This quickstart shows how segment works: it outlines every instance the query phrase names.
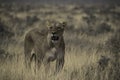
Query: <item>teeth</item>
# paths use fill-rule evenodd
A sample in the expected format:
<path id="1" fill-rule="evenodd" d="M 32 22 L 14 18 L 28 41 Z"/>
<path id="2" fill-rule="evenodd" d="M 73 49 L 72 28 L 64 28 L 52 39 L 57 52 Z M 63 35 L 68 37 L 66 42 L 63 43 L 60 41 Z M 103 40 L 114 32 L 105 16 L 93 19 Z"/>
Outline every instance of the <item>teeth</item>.
<path id="1" fill-rule="evenodd" d="M 59 39 L 59 37 L 57 36 L 52 36 L 51 39 L 55 41 Z"/>
<path id="2" fill-rule="evenodd" d="M 57 43 L 59 41 L 56 41 L 52 40 L 53 43 Z"/>

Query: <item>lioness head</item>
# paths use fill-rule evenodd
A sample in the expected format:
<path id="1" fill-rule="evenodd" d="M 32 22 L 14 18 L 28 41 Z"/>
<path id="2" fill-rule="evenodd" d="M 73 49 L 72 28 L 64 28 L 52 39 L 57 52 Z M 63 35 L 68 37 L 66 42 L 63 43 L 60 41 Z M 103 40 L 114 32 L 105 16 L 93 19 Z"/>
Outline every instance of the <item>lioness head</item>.
<path id="1" fill-rule="evenodd" d="M 66 22 L 61 22 L 63 23 L 58 22 L 50 21 L 52 22 L 48 22 L 47 25 L 48 30 L 49 40 L 53 43 L 59 43 L 60 41 L 63 37 L 64 28 L 66 27 Z"/>

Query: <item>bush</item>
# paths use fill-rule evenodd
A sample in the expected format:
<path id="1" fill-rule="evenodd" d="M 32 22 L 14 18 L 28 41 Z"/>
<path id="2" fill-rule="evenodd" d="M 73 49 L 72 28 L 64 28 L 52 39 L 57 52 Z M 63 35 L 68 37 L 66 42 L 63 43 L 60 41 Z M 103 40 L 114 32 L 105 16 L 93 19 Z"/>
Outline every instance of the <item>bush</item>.
<path id="1" fill-rule="evenodd" d="M 119 80 L 120 79 L 120 75 L 117 74 L 120 74 L 120 68 L 119 70 L 120 66 L 120 57 L 119 59 L 120 55 L 120 29 L 114 34 L 113 34 L 111 38 L 107 40 L 109 41 L 106 42 L 107 50 L 109 50 L 113 57 L 113 67 L 115 75 L 114 73 L 113 76 L 114 80 Z"/>
<path id="2" fill-rule="evenodd" d="M 120 68 L 119 70 L 120 66 L 120 63 L 115 61 L 113 58 L 109 58 L 104 56 L 101 56 L 100 60 L 99 58 L 97 65 L 96 63 L 88 65 L 84 65 L 82 68 L 83 75 L 82 73 L 83 80 L 119 80 L 120 78 L 120 74 L 119 76 L 120 72 Z"/>
<path id="3" fill-rule="evenodd" d="M 0 61 L 4 61 L 6 58 L 7 60 L 8 54 L 4 49 L 0 49 Z"/>
<path id="4" fill-rule="evenodd" d="M 109 40 L 108 38 L 108 41 L 106 43 L 107 48 L 113 53 L 119 53 L 120 51 L 120 34 L 119 30 L 113 35 L 112 36 Z"/>
<path id="5" fill-rule="evenodd" d="M 112 31 L 111 26 L 106 23 L 101 23 L 101 24 L 97 26 L 96 31 L 98 33 L 104 33 Z"/>
<path id="6" fill-rule="evenodd" d="M 26 21 L 27 19 L 27 25 L 29 26 L 33 24 L 38 21 L 39 21 L 39 18 L 36 16 L 27 16 Z"/>
<path id="7" fill-rule="evenodd" d="M 89 25 L 94 25 L 96 23 L 97 17 L 93 14 L 88 14 L 88 16 L 84 17 L 81 18 Z"/>
<path id="8" fill-rule="evenodd" d="M 83 32 L 88 35 L 91 36 L 89 35 L 94 36 L 95 36 L 105 33 L 112 32 L 113 30 L 110 25 L 109 25 L 106 23 L 102 23 L 100 24 L 96 27 L 91 26 L 83 28 L 81 28 L 81 32 Z"/>
<path id="9" fill-rule="evenodd" d="M 8 37 L 9 38 L 15 35 L 14 34 L 14 33 L 10 31 L 9 31 L 7 26 L 1 22 L 0 23 L 0 38 L 4 38 Z"/>

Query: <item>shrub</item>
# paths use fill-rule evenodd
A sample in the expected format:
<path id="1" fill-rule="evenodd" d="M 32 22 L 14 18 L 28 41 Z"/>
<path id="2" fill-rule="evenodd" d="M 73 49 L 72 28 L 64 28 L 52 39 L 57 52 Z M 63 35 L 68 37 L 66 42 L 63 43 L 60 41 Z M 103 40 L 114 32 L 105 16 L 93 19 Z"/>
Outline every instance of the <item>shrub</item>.
<path id="1" fill-rule="evenodd" d="M 106 23 L 101 23 L 101 24 L 97 26 L 96 31 L 98 33 L 104 33 L 112 31 L 111 26 Z"/>
<path id="2" fill-rule="evenodd" d="M 86 65 L 85 64 L 82 68 L 83 75 L 82 73 L 83 80 L 119 80 L 120 78 L 120 74 L 119 76 L 120 72 L 120 68 L 119 70 L 120 66 L 120 63 L 115 61 L 113 58 L 109 58 L 104 56 L 100 56 L 102 57 L 98 60 L 98 64 L 94 63 L 95 64 Z"/>
<path id="3" fill-rule="evenodd" d="M 108 41 L 106 43 L 107 48 L 113 53 L 119 53 L 120 51 L 120 34 L 119 30 L 113 35 L 112 36 L 109 40 L 108 38 Z"/>
<path id="4" fill-rule="evenodd" d="M 10 37 L 14 36 L 14 33 L 8 30 L 8 28 L 4 23 L 0 22 L 0 37 L 2 38 L 6 37 L 10 38 Z"/>
<path id="5" fill-rule="evenodd" d="M 39 18 L 36 16 L 27 16 L 26 20 L 27 22 L 28 27 L 29 26 L 33 24 L 38 21 L 39 21 Z"/>
<path id="6" fill-rule="evenodd" d="M 106 23 L 103 23 L 99 24 L 97 27 L 91 26 L 86 27 L 82 28 L 82 26 L 80 30 L 83 34 L 84 33 L 90 36 L 95 36 L 105 33 L 112 32 L 113 30 L 110 25 L 109 25 Z"/>

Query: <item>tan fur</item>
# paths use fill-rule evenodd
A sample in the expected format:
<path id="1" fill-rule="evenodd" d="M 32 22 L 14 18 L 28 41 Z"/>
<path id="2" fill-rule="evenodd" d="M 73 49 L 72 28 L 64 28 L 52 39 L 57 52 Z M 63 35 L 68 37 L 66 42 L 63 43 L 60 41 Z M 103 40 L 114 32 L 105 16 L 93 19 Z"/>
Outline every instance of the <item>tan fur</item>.
<path id="1" fill-rule="evenodd" d="M 25 58 L 26 66 L 28 66 L 29 67 L 33 58 L 35 58 L 36 62 L 36 63 L 38 67 L 39 68 L 42 62 L 44 63 L 46 71 L 48 71 L 49 66 L 51 61 L 57 60 L 56 61 L 56 71 L 55 71 L 56 73 L 60 71 L 63 67 L 64 63 L 65 47 L 64 38 L 63 40 L 63 35 L 65 24 L 65 23 L 54 22 L 50 22 L 49 25 L 49 26 L 42 28 L 37 28 L 33 29 L 26 34 L 24 44 L 24 50 Z M 57 41 L 51 40 L 53 38 L 51 38 L 54 32 L 56 32 L 55 36 L 59 36 L 59 39 Z M 52 30 L 51 28 L 52 25 Z M 47 24 L 48 26 L 48 23 Z M 59 28 L 61 29 L 58 29 Z"/>

